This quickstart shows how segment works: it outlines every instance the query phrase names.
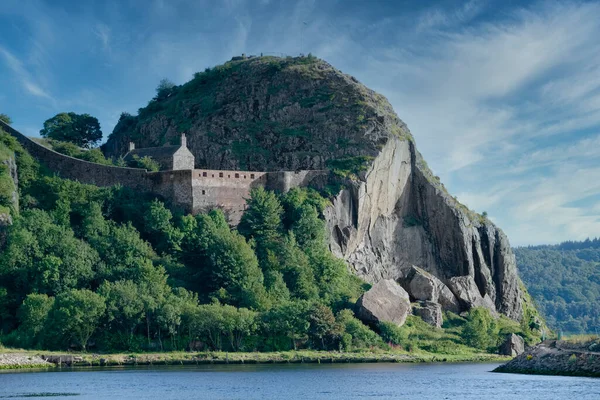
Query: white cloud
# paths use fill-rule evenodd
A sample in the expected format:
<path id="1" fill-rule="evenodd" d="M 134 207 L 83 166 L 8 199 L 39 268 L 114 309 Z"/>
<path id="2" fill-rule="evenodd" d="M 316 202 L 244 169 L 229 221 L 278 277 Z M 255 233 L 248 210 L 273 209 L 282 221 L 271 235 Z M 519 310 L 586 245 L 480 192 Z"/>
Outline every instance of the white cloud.
<path id="1" fill-rule="evenodd" d="M 6 64 L 20 82 L 26 92 L 32 95 L 50 100 L 54 102 L 54 98 L 44 90 L 37 84 L 23 65 L 21 61 L 9 51 L 1 47 L 0 48 L 0 55 L 2 55 Z"/>

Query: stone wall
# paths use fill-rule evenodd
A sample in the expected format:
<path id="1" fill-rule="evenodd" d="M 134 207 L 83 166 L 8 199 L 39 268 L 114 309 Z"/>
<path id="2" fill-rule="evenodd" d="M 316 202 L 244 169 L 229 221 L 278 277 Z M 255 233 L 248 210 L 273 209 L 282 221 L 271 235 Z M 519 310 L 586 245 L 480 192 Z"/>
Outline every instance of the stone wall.
<path id="1" fill-rule="evenodd" d="M 189 170 L 194 169 L 195 165 L 195 159 L 193 154 L 185 147 L 183 146 L 173 154 L 172 165 L 172 170 Z"/>
<path id="2" fill-rule="evenodd" d="M 246 207 L 246 199 L 249 197 L 251 188 L 262 186 L 267 188 L 268 177 L 269 173 L 262 172 L 211 170 L 197 169 L 193 171 L 192 183 L 193 201 L 193 212 L 196 213 L 214 208 L 221 208 L 227 216 L 230 223 L 234 225 L 238 223 Z"/>
<path id="3" fill-rule="evenodd" d="M 102 165 L 78 159 L 61 154 L 39 144 L 0 121 L 0 127 L 15 137 L 31 155 L 60 177 L 98 186 L 111 186 L 119 184 L 141 192 L 152 192 L 188 212 L 196 213 L 215 208 L 223 209 L 231 224 L 237 224 L 246 207 L 246 201 L 252 188 L 261 186 L 271 190 L 286 192 L 293 187 L 306 186 L 320 177 L 325 177 L 328 172 L 323 170 L 307 171 L 288 171 L 270 172 L 238 171 L 195 169 L 178 169 L 181 165 L 174 165 L 174 170 L 153 172 L 142 169 Z M 177 153 L 182 152 L 181 163 L 190 166 L 188 152 L 193 164 L 193 155 L 183 147 Z"/>
<path id="4" fill-rule="evenodd" d="M 88 184 L 93 184 L 99 186 L 111 186 L 118 184 L 142 191 L 151 191 L 153 187 L 153 182 L 149 177 L 149 173 L 144 169 L 129 168 L 104 165 L 85 161 L 61 154 L 50 149 L 35 142 L 8 125 L 0 121 L 0 127 L 8 133 L 15 137 L 22 146 L 35 158 L 59 176 L 63 178 L 79 181 Z"/>

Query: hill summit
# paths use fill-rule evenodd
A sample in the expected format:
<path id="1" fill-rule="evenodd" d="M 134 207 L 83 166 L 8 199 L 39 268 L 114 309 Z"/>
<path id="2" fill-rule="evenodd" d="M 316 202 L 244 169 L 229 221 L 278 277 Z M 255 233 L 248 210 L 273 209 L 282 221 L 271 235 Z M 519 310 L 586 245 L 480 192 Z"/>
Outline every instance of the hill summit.
<path id="1" fill-rule="evenodd" d="M 160 87 L 155 97 L 135 117 L 124 113 L 104 147 L 109 156 L 124 155 L 131 141 L 139 148 L 175 143 L 185 131 L 188 145 L 195 158 L 196 168 L 261 171 L 329 169 L 344 180 L 324 212 L 329 232 L 329 246 L 332 252 L 346 260 L 356 274 L 373 283 L 386 279 L 397 280 L 408 291 L 411 301 L 438 304 L 445 310 L 461 311 L 474 307 L 485 307 L 514 319 L 533 318 L 535 311 L 526 298 L 518 277 L 514 256 L 505 234 L 486 218 L 469 210 L 449 195 L 437 177 L 433 175 L 416 149 L 412 135 L 386 99 L 324 61 L 311 56 L 294 58 L 258 57 L 237 57 L 224 64 L 196 74 L 192 80 L 182 85 Z"/>

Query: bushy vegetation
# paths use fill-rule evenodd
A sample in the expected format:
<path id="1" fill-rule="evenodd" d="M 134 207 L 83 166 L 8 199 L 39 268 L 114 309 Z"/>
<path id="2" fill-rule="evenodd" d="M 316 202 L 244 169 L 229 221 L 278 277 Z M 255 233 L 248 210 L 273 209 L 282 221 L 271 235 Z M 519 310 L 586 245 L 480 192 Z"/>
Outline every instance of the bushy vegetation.
<path id="1" fill-rule="evenodd" d="M 343 325 L 334 314 L 351 306 L 362 291 L 362 282 L 347 272 L 345 264 L 330 254 L 325 243 L 324 223 L 320 216 L 325 200 L 312 190 L 295 190 L 281 196 L 258 188 L 253 192 L 239 230 L 231 230 L 220 210 L 195 216 L 172 212 L 160 201 L 120 187 L 100 188 L 46 175 L 34 164 L 34 173 L 21 189 L 23 208 L 8 231 L 6 245 L 0 257 L 0 320 L 4 334 L 3 342 L 13 346 L 62 349 L 74 346 L 84 349 L 91 344 L 102 350 L 183 349 L 190 345 L 215 350 L 262 350 L 307 347 L 319 349 L 338 348 Z M 20 146 L 7 135 L 1 137 L 15 151 L 21 151 Z"/>
<path id="2" fill-rule="evenodd" d="M 105 158 L 105 157 L 100 148 L 83 149 L 75 144 L 68 142 L 51 139 L 46 139 L 42 144 L 59 153 L 72 157 L 91 162 L 106 165 L 114 165 L 113 160 Z"/>
<path id="3" fill-rule="evenodd" d="M 160 164 L 149 156 L 140 157 L 137 155 L 133 155 L 133 159 L 128 166 L 135 168 L 140 168 L 145 169 L 149 171 L 156 172 L 160 170 Z"/>
<path id="4" fill-rule="evenodd" d="M 100 351 L 205 350 L 218 351 L 279 351 L 303 349 L 356 351 L 393 348 L 420 353 L 469 354 L 494 350 L 507 332 L 522 332 L 518 324 L 502 327 L 502 320 L 494 321 L 486 310 L 475 309 L 465 318 L 448 314 L 445 329 L 432 328 L 417 317 L 409 316 L 404 327 L 383 323 L 376 327 L 364 325 L 353 313 L 355 301 L 368 286 L 348 271 L 344 262 L 331 254 L 327 247 L 322 213 L 329 201 L 312 189 L 294 189 L 283 195 L 257 188 L 251 192 L 247 209 L 238 227 L 233 230 L 220 210 L 192 216 L 182 213 L 150 195 L 138 193 L 122 187 L 100 188 L 46 174 L 9 135 L 0 134 L 0 144 L 17 155 L 19 169 L 21 208 L 7 232 L 6 243 L 0 256 L 0 339 L 6 346 L 63 350 L 70 348 Z"/>
<path id="5" fill-rule="evenodd" d="M 538 246 L 522 247 L 514 249 L 520 274 L 530 293 L 551 328 L 564 333 L 600 333 L 600 239 L 588 240 L 580 242 L 567 242 L 552 246 Z"/>

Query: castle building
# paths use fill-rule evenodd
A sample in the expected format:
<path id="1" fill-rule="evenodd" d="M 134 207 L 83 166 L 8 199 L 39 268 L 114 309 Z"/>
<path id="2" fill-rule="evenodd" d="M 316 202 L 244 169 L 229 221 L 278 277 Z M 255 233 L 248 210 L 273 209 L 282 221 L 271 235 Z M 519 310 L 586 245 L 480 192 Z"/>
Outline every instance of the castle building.
<path id="1" fill-rule="evenodd" d="M 141 158 L 146 157 L 150 157 L 160 165 L 160 170 L 189 170 L 194 169 L 194 156 L 187 147 L 187 143 L 185 134 L 181 134 L 181 145 L 168 145 L 157 147 L 142 148 L 136 149 L 133 142 L 129 143 L 129 152 L 124 156 L 124 160 L 129 164 L 137 157 Z"/>

